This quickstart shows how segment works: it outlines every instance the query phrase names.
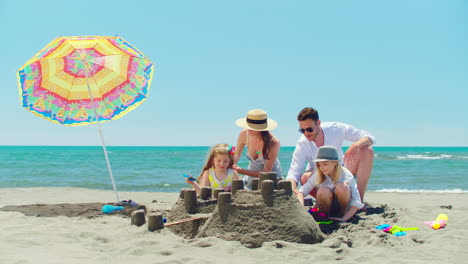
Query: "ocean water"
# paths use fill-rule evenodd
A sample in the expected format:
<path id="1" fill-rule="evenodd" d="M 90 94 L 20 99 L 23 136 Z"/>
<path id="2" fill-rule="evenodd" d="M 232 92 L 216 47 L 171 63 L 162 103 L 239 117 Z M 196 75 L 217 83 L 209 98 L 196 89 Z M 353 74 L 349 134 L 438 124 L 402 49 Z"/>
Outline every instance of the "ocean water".
<path id="1" fill-rule="evenodd" d="M 0 188 L 33 187 L 78 187 L 96 189 L 112 190 L 112 186 L 104 156 L 102 147 L 98 146 L 81 147 L 53 146 L 0 146 Z M 417 192 L 468 192 L 468 147 L 375 147 L 374 169 L 367 190 L 374 191 Z M 142 191 L 177 192 L 184 187 L 188 187 L 184 180 L 183 174 L 187 173 L 197 176 L 200 172 L 208 153 L 209 147 L 108 147 L 109 158 L 118 191 Z M 283 171 L 283 178 L 287 175 L 294 147 L 282 147 L 279 157 Z M 240 166 L 246 166 L 247 162 L 244 157 L 239 161 Z"/>

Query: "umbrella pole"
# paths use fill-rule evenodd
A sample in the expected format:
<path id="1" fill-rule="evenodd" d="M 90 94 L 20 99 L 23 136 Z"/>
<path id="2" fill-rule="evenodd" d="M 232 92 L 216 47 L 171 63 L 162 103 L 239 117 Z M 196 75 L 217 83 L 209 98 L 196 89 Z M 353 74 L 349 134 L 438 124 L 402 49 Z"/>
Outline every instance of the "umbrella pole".
<path id="1" fill-rule="evenodd" d="M 117 191 L 113 175 L 109 160 L 103 135 L 100 123 L 98 119 L 97 118 L 98 129 L 99 135 L 100 133 L 101 141 L 102 145 L 106 161 L 108 170 L 110 175 L 111 180 L 113 187 L 113 189 L 118 203 L 120 200 Z M 96 115 L 96 119 L 97 117 L 96 110 L 94 110 Z M 88 88 L 89 90 L 89 87 Z"/>
<path id="2" fill-rule="evenodd" d="M 113 187 L 117 202 L 120 202 L 115 183 L 107 151 L 99 119 L 96 109 L 94 106 L 94 100 L 91 91 L 88 78 L 88 65 L 84 59 L 82 61 L 86 68 L 85 71 L 87 86 L 91 101 L 92 106 L 95 116 L 98 127 L 98 132 L 100 136 L 106 162 L 109 173 Z"/>

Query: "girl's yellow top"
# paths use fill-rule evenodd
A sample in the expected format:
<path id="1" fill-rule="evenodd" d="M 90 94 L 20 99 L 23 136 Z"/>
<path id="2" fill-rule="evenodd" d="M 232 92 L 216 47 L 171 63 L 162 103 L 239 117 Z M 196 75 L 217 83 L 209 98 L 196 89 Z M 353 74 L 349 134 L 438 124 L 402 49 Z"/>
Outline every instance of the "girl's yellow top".
<path id="1" fill-rule="evenodd" d="M 233 177 L 233 171 L 232 169 L 228 169 L 228 174 L 226 178 L 224 180 L 220 181 L 216 176 L 215 172 L 213 168 L 210 168 L 209 171 L 208 180 L 209 178 L 210 185 L 212 188 L 216 188 L 230 186 L 232 185 Z"/>

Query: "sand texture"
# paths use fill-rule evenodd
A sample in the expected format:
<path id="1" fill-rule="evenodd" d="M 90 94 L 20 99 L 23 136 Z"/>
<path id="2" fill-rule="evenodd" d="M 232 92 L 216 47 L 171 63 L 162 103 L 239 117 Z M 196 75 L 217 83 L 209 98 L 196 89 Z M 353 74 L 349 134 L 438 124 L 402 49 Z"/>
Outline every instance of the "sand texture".
<path id="1" fill-rule="evenodd" d="M 146 224 L 139 227 L 130 224 L 130 218 L 127 214 L 101 215 L 97 211 L 102 204 L 113 203 L 113 192 L 75 188 L 1 188 L 0 193 L 0 263 L 217 263 L 311 263 L 328 263 L 332 262 L 349 263 L 465 263 L 468 258 L 468 227 L 468 194 L 420 193 L 365 193 L 369 211 L 357 214 L 350 222 L 319 226 L 324 238 L 323 242 L 311 244 L 284 241 L 288 238 L 263 242 L 260 247 L 250 248 L 242 240 L 256 232 L 265 237 L 264 231 L 249 232 L 243 228 L 259 225 L 261 230 L 269 230 L 273 233 L 303 220 L 290 221 L 294 216 L 284 217 L 269 206 L 245 209 L 250 204 L 260 204 L 252 197 L 244 202 L 234 196 L 226 223 L 233 229 L 226 229 L 220 216 L 215 218 L 216 211 L 191 214 L 205 216 L 199 220 L 197 234 L 194 238 L 181 236 L 169 228 L 150 232 Z M 147 212 L 159 212 L 167 217 L 181 199 L 179 193 L 120 192 L 121 199 L 132 199 L 146 206 Z M 407 231 L 407 235 L 398 237 L 374 228 L 383 224 L 397 225 L 403 227 L 417 227 L 420 229 Z M 422 222 L 434 220 L 440 212 L 450 216 L 446 228 L 433 230 Z M 306 212 L 299 212 L 296 217 L 310 217 Z M 280 194 L 275 200 L 283 199 Z M 188 216 L 180 214 L 180 219 Z M 70 216 L 63 215 L 66 210 Z M 251 224 L 243 225 L 244 221 Z M 287 206 L 294 207 L 294 203 Z"/>

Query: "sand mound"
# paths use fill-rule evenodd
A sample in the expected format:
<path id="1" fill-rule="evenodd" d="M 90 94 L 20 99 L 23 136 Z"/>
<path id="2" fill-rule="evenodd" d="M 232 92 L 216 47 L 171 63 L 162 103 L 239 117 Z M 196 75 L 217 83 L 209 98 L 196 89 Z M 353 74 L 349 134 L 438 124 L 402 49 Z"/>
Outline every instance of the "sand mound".
<path id="1" fill-rule="evenodd" d="M 287 195 L 284 190 L 275 191 L 273 195 L 273 204 L 269 205 L 265 202 L 263 197 L 260 191 L 250 191 L 245 190 L 237 192 L 232 203 L 226 204 L 224 209 L 218 205 L 213 214 L 199 232 L 198 237 L 213 236 L 226 240 L 233 240 L 238 241 L 248 247 L 260 247 L 265 242 L 280 240 L 290 242 L 311 244 L 323 242 L 324 236 L 310 214 L 305 211 L 303 207 L 294 196 Z"/>
<path id="2" fill-rule="evenodd" d="M 280 240 L 290 242 L 313 244 L 322 242 L 325 237 L 311 215 L 303 207 L 292 193 L 290 183 L 284 180 L 283 189 L 275 190 L 273 181 L 267 179 L 260 190 L 251 191 L 245 190 L 235 190 L 233 197 L 231 193 L 225 192 L 219 193 L 217 198 L 204 200 L 194 197 L 195 201 L 190 201 L 188 197 L 193 195 L 193 190 L 183 190 L 184 194 L 176 203 L 168 215 L 168 221 L 175 221 L 201 216 L 202 219 L 169 227 L 173 232 L 187 238 L 212 236 L 231 241 L 238 241 L 247 247 L 261 247 L 264 242 Z M 268 184 L 271 188 L 262 188 Z M 192 213 L 188 212 L 192 208 Z"/>

